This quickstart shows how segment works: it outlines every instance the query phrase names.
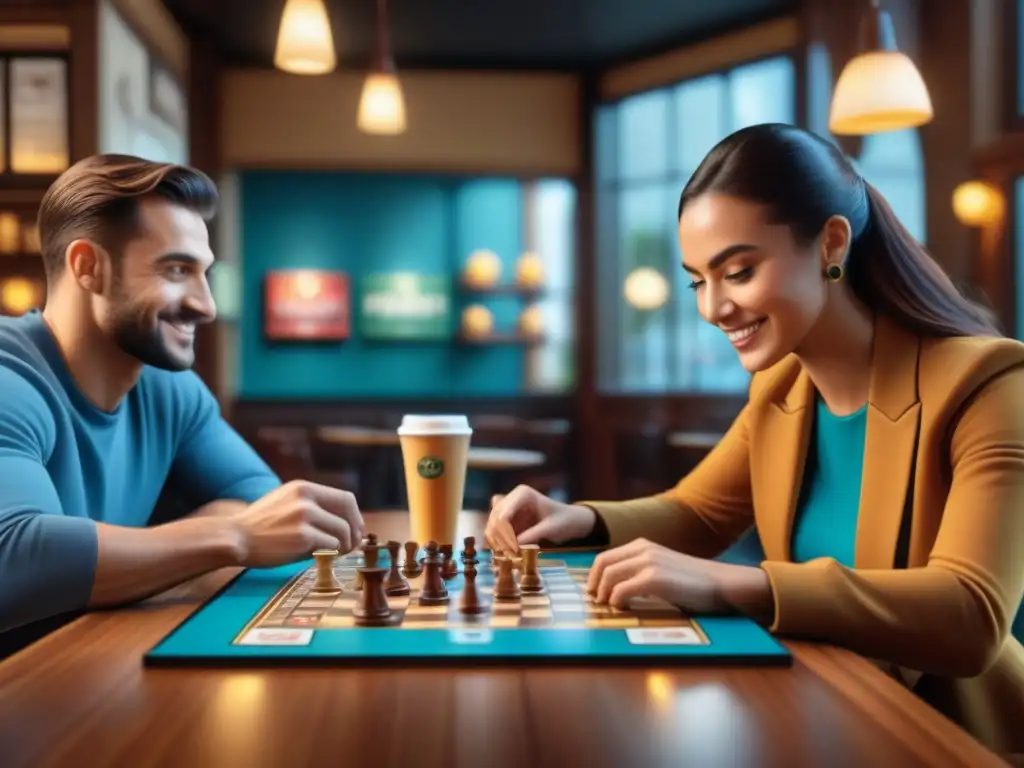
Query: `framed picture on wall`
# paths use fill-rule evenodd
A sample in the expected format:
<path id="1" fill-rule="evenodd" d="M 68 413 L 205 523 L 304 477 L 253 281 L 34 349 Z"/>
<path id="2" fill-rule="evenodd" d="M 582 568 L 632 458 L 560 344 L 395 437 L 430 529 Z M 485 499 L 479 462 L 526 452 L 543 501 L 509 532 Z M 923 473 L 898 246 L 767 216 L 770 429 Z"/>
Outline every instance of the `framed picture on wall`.
<path id="1" fill-rule="evenodd" d="M 335 341 L 348 339 L 351 333 L 349 280 L 346 273 L 312 269 L 275 270 L 267 273 L 265 281 L 264 333 L 267 338 L 274 341 Z"/>

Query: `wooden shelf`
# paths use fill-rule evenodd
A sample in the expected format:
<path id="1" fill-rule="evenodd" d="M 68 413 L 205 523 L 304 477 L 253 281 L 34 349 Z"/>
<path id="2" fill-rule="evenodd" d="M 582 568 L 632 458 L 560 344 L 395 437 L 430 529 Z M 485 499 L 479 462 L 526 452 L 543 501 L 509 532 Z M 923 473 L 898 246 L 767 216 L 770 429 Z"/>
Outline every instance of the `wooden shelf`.
<path id="1" fill-rule="evenodd" d="M 478 286 L 474 286 L 463 283 L 459 283 L 459 288 L 460 292 L 467 295 L 480 296 L 506 296 L 513 295 L 534 298 L 544 293 L 544 286 L 521 286 L 517 284 L 500 284 L 488 287 Z"/>
<path id="2" fill-rule="evenodd" d="M 9 277 L 20 275 L 34 278 L 45 274 L 40 254 L 22 253 L 16 254 L 0 254 L 0 277 Z"/>
<path id="3" fill-rule="evenodd" d="M 482 337 L 470 336 L 460 333 L 457 338 L 458 343 L 465 346 L 481 347 L 505 345 L 516 345 L 533 346 L 543 344 L 544 336 L 530 336 L 514 332 L 498 332 Z"/>

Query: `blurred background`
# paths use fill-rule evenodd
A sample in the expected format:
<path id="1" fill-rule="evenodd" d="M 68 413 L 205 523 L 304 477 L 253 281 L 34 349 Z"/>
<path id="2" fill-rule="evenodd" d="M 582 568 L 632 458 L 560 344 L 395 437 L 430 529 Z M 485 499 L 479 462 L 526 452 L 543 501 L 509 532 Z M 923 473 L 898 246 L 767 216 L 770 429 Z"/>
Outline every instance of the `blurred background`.
<path id="1" fill-rule="evenodd" d="M 409 411 L 469 413 L 475 430 L 467 506 L 484 507 L 490 494 L 525 481 L 561 498 L 622 498 L 666 489 L 713 447 L 743 403 L 749 379 L 722 333 L 700 321 L 675 239 L 675 209 L 681 188 L 712 144 L 742 126 L 774 120 L 804 126 L 838 142 L 958 283 L 995 307 L 1009 336 L 1024 335 L 1024 303 L 1017 275 L 1024 253 L 1016 212 L 1024 209 L 1024 78 L 1020 78 L 1024 2 L 1005 0 L 843 0 L 723 0 L 675 3 L 620 0 L 0 0 L 0 310 L 17 315 L 46 302 L 34 216 L 43 191 L 70 162 L 97 152 L 122 152 L 198 166 L 219 182 L 224 204 L 211 229 L 219 261 L 211 277 L 221 317 L 201 333 L 197 370 L 220 400 L 225 414 L 284 477 L 312 477 L 353 489 L 367 510 L 405 505 L 395 427 Z"/>

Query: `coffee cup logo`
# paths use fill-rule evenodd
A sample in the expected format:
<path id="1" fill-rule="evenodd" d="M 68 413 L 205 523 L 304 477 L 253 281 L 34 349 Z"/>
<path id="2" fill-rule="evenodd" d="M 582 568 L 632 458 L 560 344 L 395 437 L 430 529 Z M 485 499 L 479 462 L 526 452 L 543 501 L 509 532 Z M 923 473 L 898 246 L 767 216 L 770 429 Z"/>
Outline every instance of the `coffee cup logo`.
<path id="1" fill-rule="evenodd" d="M 444 472 L 444 463 L 443 459 L 433 456 L 427 456 L 420 459 L 417 465 L 418 474 L 425 479 L 435 479 L 440 477 Z"/>

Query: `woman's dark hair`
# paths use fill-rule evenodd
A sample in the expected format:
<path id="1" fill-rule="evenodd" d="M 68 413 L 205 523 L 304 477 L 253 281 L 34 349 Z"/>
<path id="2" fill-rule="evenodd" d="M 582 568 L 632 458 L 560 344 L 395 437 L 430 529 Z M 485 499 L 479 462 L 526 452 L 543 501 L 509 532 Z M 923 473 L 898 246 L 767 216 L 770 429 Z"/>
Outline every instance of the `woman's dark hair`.
<path id="1" fill-rule="evenodd" d="M 828 218 L 837 214 L 850 222 L 852 242 L 844 272 L 855 295 L 865 305 L 913 332 L 932 337 L 971 336 L 1001 336 L 992 313 L 964 297 L 939 265 L 900 222 L 881 194 L 863 179 L 843 152 L 825 139 L 790 125 L 772 123 L 752 126 L 737 131 L 716 145 L 702 162 L 682 192 L 678 210 L 680 218 L 687 203 L 711 191 L 766 205 L 774 222 L 789 225 L 798 241 L 805 245 L 820 234 Z"/>

